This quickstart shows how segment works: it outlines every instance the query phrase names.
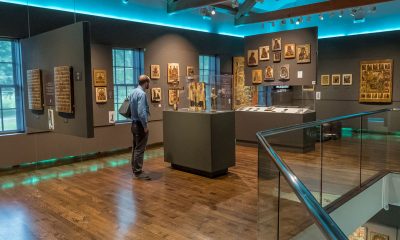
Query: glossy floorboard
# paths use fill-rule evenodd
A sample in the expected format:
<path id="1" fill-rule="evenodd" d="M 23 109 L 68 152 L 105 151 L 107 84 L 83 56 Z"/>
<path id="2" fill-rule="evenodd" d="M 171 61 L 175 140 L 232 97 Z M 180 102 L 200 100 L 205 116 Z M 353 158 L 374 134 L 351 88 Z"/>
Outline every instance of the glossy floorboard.
<path id="1" fill-rule="evenodd" d="M 155 180 L 149 182 L 132 180 L 129 162 L 129 154 L 125 154 L 73 164 L 0 177 L 0 239 L 256 239 L 257 220 L 256 149 L 250 148 L 238 147 L 237 166 L 231 169 L 228 175 L 215 179 L 210 179 L 174 170 L 164 163 L 162 149 L 150 150 L 146 155 L 145 166 Z"/>

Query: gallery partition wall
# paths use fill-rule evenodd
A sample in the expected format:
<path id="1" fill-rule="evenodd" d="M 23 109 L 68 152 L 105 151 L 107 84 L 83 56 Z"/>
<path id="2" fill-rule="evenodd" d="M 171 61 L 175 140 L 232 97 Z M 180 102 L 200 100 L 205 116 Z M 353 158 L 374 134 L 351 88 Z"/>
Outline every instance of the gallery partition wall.
<path id="1" fill-rule="evenodd" d="M 19 42 L 14 40 L 0 39 L 0 121 L 0 133 L 20 132 L 24 130 L 22 107 L 21 87 L 20 66 L 20 57 Z"/>
<path id="2" fill-rule="evenodd" d="M 143 50 L 139 49 L 113 49 L 113 68 L 114 90 L 114 108 L 117 113 L 118 111 L 119 107 L 123 102 L 124 100 L 132 91 L 138 84 L 138 77 L 144 73 L 144 55 Z M 130 121 L 118 113 L 117 115 L 116 122 L 125 122 Z"/>

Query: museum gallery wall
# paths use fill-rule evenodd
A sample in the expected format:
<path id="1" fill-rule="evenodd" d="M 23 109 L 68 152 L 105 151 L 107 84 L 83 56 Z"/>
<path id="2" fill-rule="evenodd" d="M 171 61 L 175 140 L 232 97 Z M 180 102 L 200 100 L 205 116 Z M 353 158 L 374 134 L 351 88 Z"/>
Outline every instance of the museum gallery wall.
<path id="1" fill-rule="evenodd" d="M 318 34 L 318 28 L 307 28 L 303 29 L 266 34 L 263 34 L 245 37 L 245 46 L 244 50 L 245 60 L 245 81 L 247 86 L 258 85 L 311 85 L 316 79 L 318 42 L 317 38 Z"/>
<path id="2" fill-rule="evenodd" d="M 91 76 L 95 77 L 95 70 L 105 70 L 105 83 L 96 86 L 93 78 L 91 93 L 93 110 L 94 138 L 88 139 L 53 133 L 29 134 L 17 134 L 0 138 L 0 145 L 4 148 L 3 157 L 0 162 L 0 168 L 20 163 L 67 156 L 72 156 L 90 152 L 115 150 L 130 147 L 132 138 L 129 124 L 113 124 L 109 122 L 109 112 L 114 111 L 113 100 L 112 48 L 141 48 L 144 52 L 144 73 L 150 75 L 151 65 L 160 65 L 160 77 L 151 80 L 151 88 L 162 88 L 162 104 L 168 103 L 168 90 L 171 86 L 167 82 L 167 73 L 168 63 L 179 63 L 179 75 L 186 76 L 188 66 L 193 66 L 195 74 L 198 74 L 198 62 L 199 54 L 210 55 L 218 55 L 221 60 L 221 73 L 232 74 L 232 56 L 242 55 L 243 49 L 243 39 L 239 38 L 158 26 L 77 14 L 77 21 L 90 21 L 91 43 Z M 32 36 L 66 26 L 74 23 L 74 17 L 72 13 L 30 7 L 31 21 L 31 32 Z M 15 38 L 28 38 L 26 15 L 26 7 L 12 4 L 0 3 L 1 13 L 13 13 L 13 16 L 18 16 L 15 21 L 10 23 L 7 18 L 9 14 L 0 14 L 0 35 Z M 162 112 L 163 108 L 159 108 L 159 102 L 150 103 L 151 112 L 149 144 L 159 143 L 163 141 L 162 131 Z M 106 89 L 107 102 L 99 94 L 96 100 L 96 93 L 99 89 L 102 95 Z M 26 151 L 20 152 L 15 146 L 27 145 Z M 33 70 L 43 68 L 38 66 L 30 66 L 28 70 Z M 44 126 L 48 130 L 47 116 Z M 178 87 L 186 87 L 182 81 Z M 66 66 L 70 64 L 56 64 L 60 66 Z M 54 114 L 56 118 L 58 114 L 55 110 Z M 42 80 L 45 78 L 42 70 Z M 55 118 L 55 126 L 57 129 L 57 122 Z M 147 99 L 151 100 L 150 93 Z"/>

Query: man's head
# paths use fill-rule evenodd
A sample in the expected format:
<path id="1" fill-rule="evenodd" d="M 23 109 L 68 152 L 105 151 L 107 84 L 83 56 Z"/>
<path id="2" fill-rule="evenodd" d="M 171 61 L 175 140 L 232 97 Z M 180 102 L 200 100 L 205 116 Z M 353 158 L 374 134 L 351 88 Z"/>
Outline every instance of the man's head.
<path id="1" fill-rule="evenodd" d="M 139 85 L 144 89 L 149 89 L 150 78 L 146 75 L 140 75 L 139 80 Z"/>

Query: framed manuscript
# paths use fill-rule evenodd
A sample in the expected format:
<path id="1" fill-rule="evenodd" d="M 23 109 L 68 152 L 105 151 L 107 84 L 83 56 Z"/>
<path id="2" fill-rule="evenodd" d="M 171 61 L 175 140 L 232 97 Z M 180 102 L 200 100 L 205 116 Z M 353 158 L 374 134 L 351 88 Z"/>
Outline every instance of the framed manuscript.
<path id="1" fill-rule="evenodd" d="M 28 108 L 31 110 L 39 110 L 37 111 L 43 110 L 43 105 L 42 84 L 41 73 L 40 69 L 34 69 L 32 70 L 27 70 L 27 76 L 28 96 Z"/>
<path id="2" fill-rule="evenodd" d="M 107 96 L 107 87 L 96 87 L 95 90 L 96 103 L 106 103 L 108 99 Z"/>
<path id="3" fill-rule="evenodd" d="M 360 89 L 359 102 L 364 103 L 392 103 L 393 73 L 393 59 L 388 59 L 386 60 L 366 61 L 362 61 L 360 65 Z"/>
<path id="4" fill-rule="evenodd" d="M 107 85 L 107 75 L 106 70 L 94 69 L 93 72 L 93 78 L 94 86 L 97 87 L 106 87 Z"/>
<path id="5" fill-rule="evenodd" d="M 177 63 L 168 63 L 168 69 L 167 82 L 170 84 L 179 84 L 179 64 Z"/>
<path id="6" fill-rule="evenodd" d="M 55 99 L 55 107 L 57 112 L 68 113 L 73 113 L 73 96 L 72 67 L 68 66 L 60 66 L 58 67 L 54 67 L 54 77 Z"/>

